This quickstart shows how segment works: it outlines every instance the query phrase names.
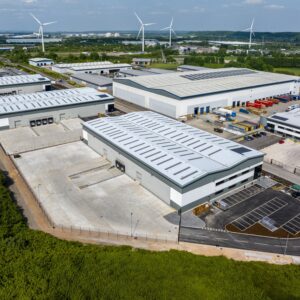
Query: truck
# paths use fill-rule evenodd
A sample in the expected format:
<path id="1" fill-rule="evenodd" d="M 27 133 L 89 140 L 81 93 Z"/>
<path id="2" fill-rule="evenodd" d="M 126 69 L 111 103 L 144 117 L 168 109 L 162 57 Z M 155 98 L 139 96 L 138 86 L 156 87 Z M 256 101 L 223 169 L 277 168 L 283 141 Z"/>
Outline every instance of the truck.
<path id="1" fill-rule="evenodd" d="M 239 112 L 246 114 L 250 114 L 249 110 L 248 110 L 244 108 L 240 108 Z"/>
<path id="2" fill-rule="evenodd" d="M 294 104 L 296 105 L 292 105 L 288 107 L 287 111 L 291 111 L 295 109 L 300 108 L 300 104 Z"/>
<path id="3" fill-rule="evenodd" d="M 226 119 L 231 118 L 235 118 L 236 116 L 236 112 L 234 112 L 234 111 L 222 108 L 220 108 L 216 110 L 215 113 L 215 114 L 225 117 Z"/>

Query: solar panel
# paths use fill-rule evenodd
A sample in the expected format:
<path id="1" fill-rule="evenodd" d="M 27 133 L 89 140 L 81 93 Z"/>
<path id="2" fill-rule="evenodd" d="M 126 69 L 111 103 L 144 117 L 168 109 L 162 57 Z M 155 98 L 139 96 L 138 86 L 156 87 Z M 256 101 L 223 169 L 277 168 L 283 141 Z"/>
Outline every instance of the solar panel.
<path id="1" fill-rule="evenodd" d="M 241 69 L 239 70 L 234 70 L 215 72 L 202 73 L 196 74 L 182 75 L 181 77 L 194 81 L 199 80 L 211 79 L 216 78 L 229 77 L 233 76 L 246 75 L 254 74 L 257 72 L 245 69 Z"/>
<path id="2" fill-rule="evenodd" d="M 275 115 L 276 116 L 272 116 L 272 119 L 275 119 L 283 121 L 287 121 L 289 119 L 284 117 L 283 117 Z"/>
<path id="3" fill-rule="evenodd" d="M 243 147 L 239 147 L 239 148 L 232 149 L 230 150 L 239 154 L 243 154 L 249 152 L 251 152 L 251 150 Z"/>

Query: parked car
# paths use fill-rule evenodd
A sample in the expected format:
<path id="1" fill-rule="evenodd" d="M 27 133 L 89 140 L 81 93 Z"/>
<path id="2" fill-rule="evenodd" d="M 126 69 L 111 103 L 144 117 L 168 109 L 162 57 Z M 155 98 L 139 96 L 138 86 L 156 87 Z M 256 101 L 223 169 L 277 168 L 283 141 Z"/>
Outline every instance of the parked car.
<path id="1" fill-rule="evenodd" d="M 219 128 L 214 128 L 214 131 L 219 133 L 223 133 L 224 132 L 223 129 Z"/>
<path id="2" fill-rule="evenodd" d="M 267 136 L 267 133 L 265 132 L 261 132 L 259 133 L 263 136 Z"/>
<path id="3" fill-rule="evenodd" d="M 284 144 L 285 142 L 285 140 L 281 139 L 279 142 L 279 144 Z"/>

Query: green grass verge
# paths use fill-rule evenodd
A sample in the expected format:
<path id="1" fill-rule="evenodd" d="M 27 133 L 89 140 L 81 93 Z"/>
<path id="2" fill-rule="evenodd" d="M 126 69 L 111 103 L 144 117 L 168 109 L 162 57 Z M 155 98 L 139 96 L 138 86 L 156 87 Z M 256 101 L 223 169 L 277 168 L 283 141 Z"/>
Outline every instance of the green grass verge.
<path id="1" fill-rule="evenodd" d="M 164 252 L 151 252 L 132 249 L 128 247 L 106 247 L 87 245 L 59 240 L 49 235 L 28 229 L 18 209 L 5 186 L 5 181 L 1 172 L 0 177 L 0 299 L 113 299 L 154 299 L 231 299 L 268 299 L 293 300 L 300 299 L 300 267 L 291 265 L 283 266 L 270 265 L 262 263 L 246 263 L 229 260 L 222 257 L 209 258 L 176 251 Z"/>
<path id="2" fill-rule="evenodd" d="M 161 63 L 153 63 L 155 64 L 151 64 L 150 68 L 156 68 L 168 70 L 176 70 L 179 65 L 178 64 L 170 63 L 165 64 Z"/>
<path id="3" fill-rule="evenodd" d="M 286 67 L 282 67 L 280 68 L 276 68 L 273 70 L 277 73 L 281 73 L 285 74 L 292 75 L 300 76 L 300 68 L 292 68 Z"/>

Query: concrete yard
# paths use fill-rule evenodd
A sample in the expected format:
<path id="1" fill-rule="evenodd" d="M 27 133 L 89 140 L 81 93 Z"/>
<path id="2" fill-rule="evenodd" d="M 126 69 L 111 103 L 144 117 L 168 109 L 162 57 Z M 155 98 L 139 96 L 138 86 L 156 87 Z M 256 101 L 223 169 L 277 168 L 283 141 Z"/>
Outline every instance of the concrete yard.
<path id="1" fill-rule="evenodd" d="M 58 226 L 75 227 L 87 230 L 124 234 L 140 236 L 156 237 L 176 241 L 178 234 L 178 222 L 166 220 L 179 220 L 174 217 L 175 211 L 126 175 L 115 168 L 107 161 L 81 141 L 21 154 L 21 158 L 14 158 L 15 163 L 37 196 L 54 223 Z"/>
<path id="2" fill-rule="evenodd" d="M 81 124 L 82 120 L 75 118 L 76 119 L 65 120 L 58 124 L 54 124 L 35 127 L 22 127 L 0 131 L 0 142 L 4 149 L 6 153 L 11 155 L 35 150 L 38 149 L 54 146 L 75 141 L 79 141 L 81 136 L 82 130 Z"/>
<path id="3" fill-rule="evenodd" d="M 278 143 L 271 146 L 263 149 L 264 150 L 260 150 L 266 154 L 265 159 L 266 162 L 282 167 L 287 170 L 293 173 L 295 173 L 295 168 L 299 169 L 298 172 L 300 176 L 300 144 L 294 142 L 290 140 L 286 140 L 284 144 L 280 144 Z"/>

